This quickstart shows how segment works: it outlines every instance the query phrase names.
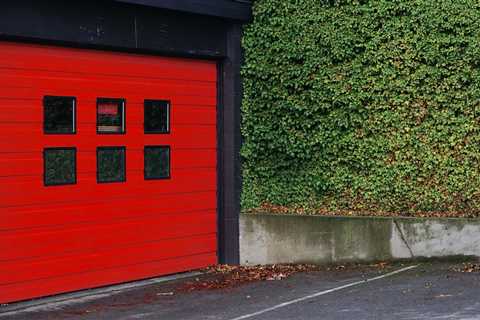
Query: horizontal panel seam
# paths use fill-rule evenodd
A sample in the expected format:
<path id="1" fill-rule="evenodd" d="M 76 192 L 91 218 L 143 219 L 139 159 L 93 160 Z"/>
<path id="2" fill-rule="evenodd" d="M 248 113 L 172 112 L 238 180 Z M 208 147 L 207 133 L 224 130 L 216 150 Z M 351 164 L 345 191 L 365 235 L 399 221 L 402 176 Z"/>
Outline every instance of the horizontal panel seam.
<path id="1" fill-rule="evenodd" d="M 111 251 L 117 249 L 139 248 L 145 245 L 152 244 L 158 244 L 162 242 L 199 238 L 203 238 L 207 239 L 213 236 L 216 236 L 217 232 L 210 232 L 206 233 L 192 234 L 189 235 L 173 237 L 163 238 L 146 241 L 136 242 L 125 244 L 118 246 L 96 247 L 91 250 L 77 250 L 67 251 L 61 252 L 61 254 L 45 256 L 46 255 L 38 256 L 32 256 L 13 259 L 0 259 L 0 266 L 2 263 L 23 262 L 28 262 L 33 263 L 47 261 L 46 259 L 38 259 L 41 258 L 53 258 L 48 260 L 60 259 L 78 256 L 79 253 L 87 255 L 97 255 Z"/>
<path id="2" fill-rule="evenodd" d="M 161 193 L 155 194 L 149 194 L 149 197 L 143 199 L 157 198 L 155 197 L 161 196 L 165 196 L 185 194 L 192 194 L 207 193 L 216 192 L 216 189 L 213 189 L 209 190 L 203 190 L 184 192 Z M 38 203 L 30 203 L 32 204 L 27 204 L 16 206 L 0 206 L 0 208 L 6 208 L 23 207 L 34 206 L 40 204 Z M 137 197 L 132 197 L 121 196 L 117 197 L 113 197 L 108 200 L 120 200 L 133 199 L 137 199 Z M 48 203 L 53 204 L 54 204 L 76 203 L 78 201 L 61 201 L 53 202 L 51 201 Z M 99 203 L 104 203 L 104 201 L 93 201 L 95 202 L 90 202 L 90 204 Z"/>
<path id="3" fill-rule="evenodd" d="M 200 209 L 185 211 L 176 212 L 160 213 L 144 215 L 141 215 L 133 217 L 121 217 L 109 220 L 110 224 L 104 223 L 104 220 L 87 219 L 73 222 L 69 223 L 55 224 L 47 224 L 39 226 L 26 227 L 22 228 L 0 228 L 0 237 L 5 235 L 9 236 L 8 233 L 17 232 L 19 231 L 24 232 L 29 230 L 42 232 L 49 231 L 64 231 L 67 229 L 58 229 L 48 230 L 48 228 L 57 228 L 63 226 L 82 226 L 86 225 L 99 226 L 111 226 L 129 221 L 134 222 L 132 223 L 148 220 L 152 218 L 158 218 L 168 216 L 199 214 L 207 215 L 212 214 L 216 214 L 216 208 L 206 208 L 204 209 Z"/>
<path id="4" fill-rule="evenodd" d="M 150 263 L 181 259 L 191 257 L 206 256 L 204 255 L 216 254 L 216 251 L 204 251 L 204 252 L 187 255 L 168 258 L 155 260 L 151 260 L 139 263 L 132 264 L 120 265 L 115 267 L 107 268 L 92 269 L 87 271 L 64 274 L 59 276 L 38 278 L 9 283 L 0 283 L 0 287 L 3 286 L 9 286 L 13 285 L 43 280 L 62 278 L 75 275 L 92 273 L 102 271 L 118 269 L 139 265 L 149 264 Z"/>

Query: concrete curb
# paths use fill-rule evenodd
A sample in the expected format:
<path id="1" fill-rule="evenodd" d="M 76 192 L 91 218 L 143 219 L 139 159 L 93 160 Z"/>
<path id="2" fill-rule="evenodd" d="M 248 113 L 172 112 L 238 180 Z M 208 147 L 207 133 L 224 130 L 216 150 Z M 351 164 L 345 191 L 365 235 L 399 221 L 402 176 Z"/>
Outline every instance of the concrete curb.
<path id="1" fill-rule="evenodd" d="M 453 256 L 473 256 L 480 257 L 480 219 L 426 218 L 376 217 L 342 217 L 253 214 L 242 214 L 240 218 L 240 248 L 242 264 L 308 263 L 325 264 L 343 262 L 363 262 L 385 260 L 429 258 L 437 258 Z"/>

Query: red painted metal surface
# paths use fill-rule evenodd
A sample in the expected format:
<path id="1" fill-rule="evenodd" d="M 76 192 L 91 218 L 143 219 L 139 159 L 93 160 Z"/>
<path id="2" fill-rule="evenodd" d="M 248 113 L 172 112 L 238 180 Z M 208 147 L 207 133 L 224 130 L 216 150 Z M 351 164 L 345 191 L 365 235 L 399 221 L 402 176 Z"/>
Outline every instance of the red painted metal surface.
<path id="1" fill-rule="evenodd" d="M 0 303 L 4 303 L 189 270 L 213 264 L 217 262 L 216 190 L 216 66 L 214 62 L 137 55 L 0 42 Z M 44 135 L 42 98 L 46 95 L 77 97 L 77 133 L 72 135 Z M 43 147 L 77 147 L 77 184 L 45 187 L 43 181 Z M 126 98 L 126 134 L 100 135 L 96 133 L 96 97 Z M 126 146 L 126 182 L 97 184 L 96 179 L 96 149 L 100 146 Z M 171 149 L 171 180 L 143 180 L 143 149 L 144 145 L 169 145 Z M 143 99 L 171 100 L 171 128 L 169 134 L 143 134 Z"/>

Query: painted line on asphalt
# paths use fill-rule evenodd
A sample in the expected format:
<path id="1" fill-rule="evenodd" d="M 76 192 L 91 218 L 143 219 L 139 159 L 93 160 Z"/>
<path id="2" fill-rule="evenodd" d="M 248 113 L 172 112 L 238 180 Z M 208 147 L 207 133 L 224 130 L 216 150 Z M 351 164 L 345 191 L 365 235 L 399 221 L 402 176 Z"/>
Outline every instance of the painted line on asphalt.
<path id="1" fill-rule="evenodd" d="M 375 277 L 351 283 L 330 289 L 322 291 L 309 295 L 299 298 L 284 302 L 274 306 L 252 313 L 243 315 L 229 320 L 241 320 L 250 318 L 272 311 L 294 304 L 315 298 L 324 295 L 338 291 L 355 286 L 382 279 L 416 268 L 419 265 L 413 265 L 408 267 L 407 267 L 394 271 Z"/>

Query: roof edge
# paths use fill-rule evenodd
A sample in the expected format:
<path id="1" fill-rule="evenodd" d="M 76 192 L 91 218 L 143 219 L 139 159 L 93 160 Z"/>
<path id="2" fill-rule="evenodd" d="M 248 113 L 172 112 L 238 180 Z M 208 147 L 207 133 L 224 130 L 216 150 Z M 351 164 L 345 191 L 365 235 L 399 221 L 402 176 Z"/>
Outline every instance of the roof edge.
<path id="1" fill-rule="evenodd" d="M 168 0 L 116 0 L 114 1 L 119 2 L 165 9 L 203 15 L 212 16 L 228 19 L 243 21 L 249 21 L 252 17 L 252 3 L 248 0 Z"/>

